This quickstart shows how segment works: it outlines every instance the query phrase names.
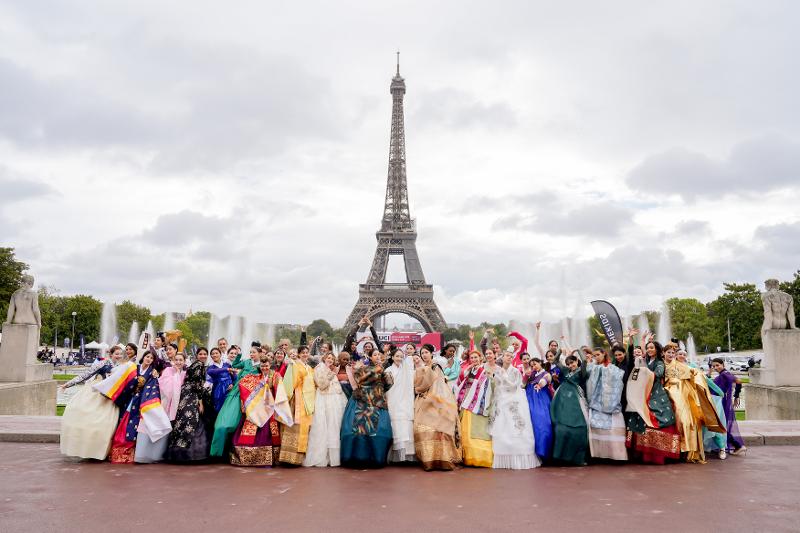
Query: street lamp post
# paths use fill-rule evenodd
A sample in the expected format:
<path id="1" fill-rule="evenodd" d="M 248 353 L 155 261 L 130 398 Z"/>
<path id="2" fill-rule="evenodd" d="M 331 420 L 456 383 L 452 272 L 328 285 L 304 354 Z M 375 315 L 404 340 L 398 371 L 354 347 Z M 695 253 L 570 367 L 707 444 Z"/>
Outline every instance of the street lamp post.
<path id="1" fill-rule="evenodd" d="M 76 315 L 77 315 L 76 311 L 71 312 L 72 318 L 72 334 L 70 340 L 70 352 L 72 352 L 73 348 L 74 339 L 75 331 L 75 325 Z"/>

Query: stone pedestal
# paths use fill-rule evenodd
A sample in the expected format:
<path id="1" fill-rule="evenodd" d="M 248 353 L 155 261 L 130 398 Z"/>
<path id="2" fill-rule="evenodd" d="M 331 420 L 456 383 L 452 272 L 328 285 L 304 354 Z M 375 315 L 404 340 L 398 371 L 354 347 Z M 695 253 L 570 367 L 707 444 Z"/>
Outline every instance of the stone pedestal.
<path id="1" fill-rule="evenodd" d="M 36 356 L 38 350 L 39 336 L 39 329 L 37 325 L 15 324 L 5 323 L 3 327 L 2 343 L 0 343 L 0 382 L 28 382 L 48 380 L 52 379 L 52 365 L 38 363 Z"/>
<path id="2" fill-rule="evenodd" d="M 780 387 L 789 386 L 800 386 L 800 330 L 766 330 L 762 335 L 762 341 L 764 352 L 764 356 L 761 363 L 761 368 L 750 369 L 751 383 L 760 385 Z"/>
<path id="3" fill-rule="evenodd" d="M 20 415 L 43 416 L 52 416 L 56 414 L 57 388 L 56 381 L 51 379 L 47 381 L 0 383 L 0 415 Z"/>
<path id="4" fill-rule="evenodd" d="M 745 384 L 746 414 L 748 420 L 800 420 L 800 387 L 779 387 L 755 384 Z"/>
<path id="5" fill-rule="evenodd" d="M 39 364 L 36 358 L 39 340 L 39 328 L 35 325 L 5 323 L 3 327 L 0 345 L 0 414 L 9 415 L 54 415 L 56 411 L 56 383 L 52 378 L 52 364 Z"/>

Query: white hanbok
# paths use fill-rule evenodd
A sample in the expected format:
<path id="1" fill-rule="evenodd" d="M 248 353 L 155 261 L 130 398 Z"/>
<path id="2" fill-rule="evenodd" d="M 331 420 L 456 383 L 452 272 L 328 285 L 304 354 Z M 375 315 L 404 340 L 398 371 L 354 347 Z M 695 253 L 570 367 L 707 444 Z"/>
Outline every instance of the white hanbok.
<path id="1" fill-rule="evenodd" d="M 511 365 L 507 370 L 498 366 L 493 377 L 493 400 L 494 404 L 490 420 L 490 433 L 492 437 L 493 459 L 492 468 L 519 469 L 537 468 L 541 463 L 535 454 L 535 441 L 527 399 L 522 384 L 522 373 Z"/>
<path id="2" fill-rule="evenodd" d="M 308 446 L 302 465 L 323 467 L 340 465 L 340 430 L 345 407 L 347 401 L 337 377 L 336 373 L 327 368 L 324 364 L 320 363 L 314 369 L 314 379 L 317 389 L 313 416 L 308 439 Z"/>
<path id="3" fill-rule="evenodd" d="M 393 438 L 393 444 L 389 456 L 389 462 L 416 461 L 413 426 L 414 404 L 415 395 L 414 390 L 414 366 L 413 359 L 405 356 L 400 366 L 392 364 L 385 371 L 393 377 L 393 384 L 386 393 L 389 414 L 391 422 Z"/>
<path id="4" fill-rule="evenodd" d="M 61 421 L 60 450 L 64 455 L 90 459 L 104 460 L 108 455 L 115 430 L 119 421 L 120 411 L 114 402 L 93 389 L 93 385 L 99 381 L 89 381 L 94 377 L 110 371 L 113 363 L 106 360 L 97 360 L 84 374 L 71 380 L 67 385 L 73 386 L 85 383 L 80 390 L 70 401 L 65 410 Z"/>

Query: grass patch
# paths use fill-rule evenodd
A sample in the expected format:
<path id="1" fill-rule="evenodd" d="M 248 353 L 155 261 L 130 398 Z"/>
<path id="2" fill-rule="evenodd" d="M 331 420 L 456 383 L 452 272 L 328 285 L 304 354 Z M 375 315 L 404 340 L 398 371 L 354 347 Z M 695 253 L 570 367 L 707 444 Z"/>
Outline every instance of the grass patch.
<path id="1" fill-rule="evenodd" d="M 56 414 L 56 416 L 63 416 L 64 411 L 66 407 L 66 405 L 57 405 Z"/>
<path id="2" fill-rule="evenodd" d="M 74 374 L 53 374 L 53 379 L 57 381 L 68 381 L 72 379 L 77 376 Z"/>
<path id="3" fill-rule="evenodd" d="M 746 414 L 745 410 L 736 410 L 735 412 L 735 416 L 737 421 L 742 421 L 746 420 Z"/>

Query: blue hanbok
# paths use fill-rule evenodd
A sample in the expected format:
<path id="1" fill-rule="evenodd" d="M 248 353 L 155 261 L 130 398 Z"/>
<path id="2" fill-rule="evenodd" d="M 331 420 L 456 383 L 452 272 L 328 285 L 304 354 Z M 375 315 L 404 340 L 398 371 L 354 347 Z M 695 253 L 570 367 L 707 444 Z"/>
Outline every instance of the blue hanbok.
<path id="1" fill-rule="evenodd" d="M 211 384 L 212 390 L 212 398 L 215 413 L 219 413 L 224 403 L 228 393 L 233 387 L 233 379 L 229 370 L 233 366 L 228 362 L 215 363 L 213 362 L 208 366 L 206 381 Z"/>
<path id="2" fill-rule="evenodd" d="M 535 439 L 535 453 L 542 460 L 548 459 L 552 456 L 553 442 L 553 429 L 550 414 L 550 409 L 551 397 L 545 376 L 549 374 L 545 369 L 530 377 L 526 386 L 526 393 Z M 535 390 L 535 384 L 541 384 L 541 380 L 545 380 L 545 384 L 539 390 Z"/>

